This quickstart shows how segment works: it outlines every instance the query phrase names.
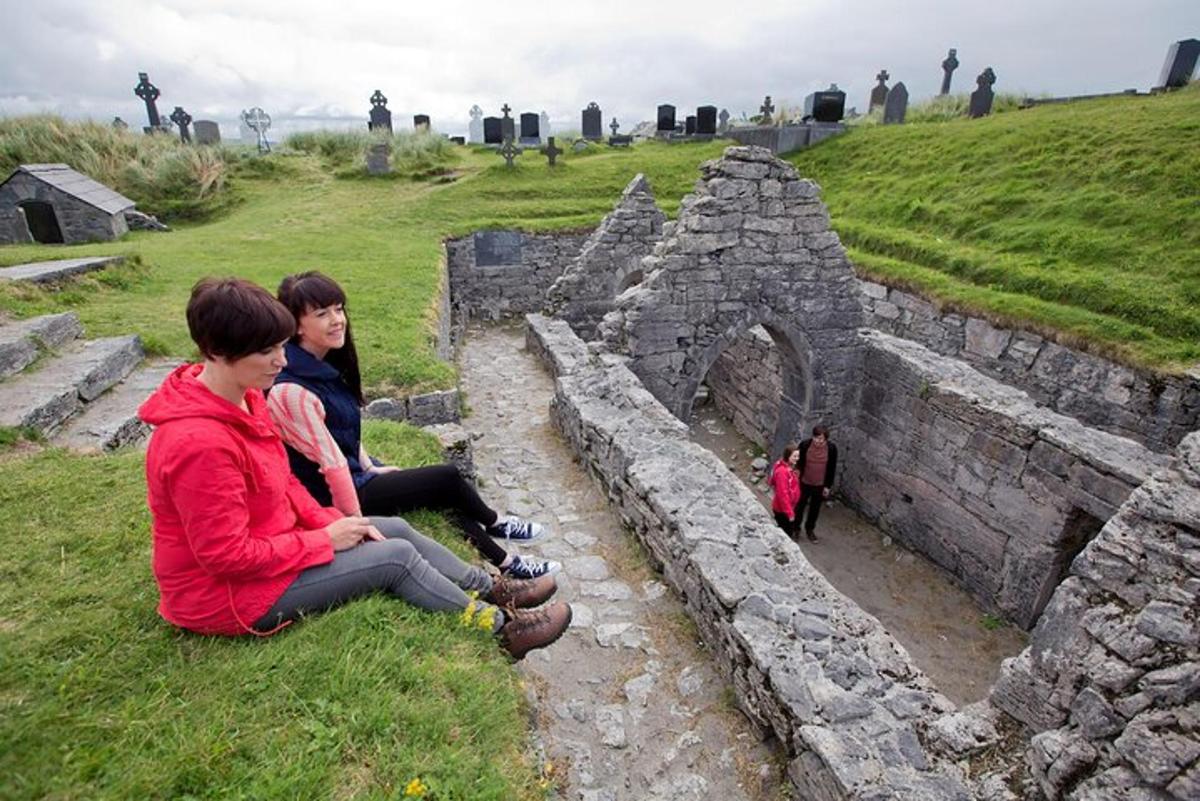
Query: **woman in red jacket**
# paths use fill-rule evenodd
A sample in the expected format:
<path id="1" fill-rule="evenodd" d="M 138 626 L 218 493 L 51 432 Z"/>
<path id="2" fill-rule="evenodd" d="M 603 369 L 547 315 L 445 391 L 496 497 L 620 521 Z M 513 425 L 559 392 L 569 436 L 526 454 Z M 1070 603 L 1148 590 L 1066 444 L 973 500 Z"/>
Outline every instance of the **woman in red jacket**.
<path id="1" fill-rule="evenodd" d="M 799 459 L 799 445 L 793 441 L 785 445 L 782 456 L 773 467 L 769 481 L 773 492 L 772 509 L 777 524 L 793 539 L 796 534 L 796 522 L 795 509 L 800 497 L 800 486 L 796 466 Z"/>
<path id="2" fill-rule="evenodd" d="M 242 280 L 206 280 L 196 284 L 187 308 L 188 328 L 205 361 L 179 367 L 141 407 L 139 417 L 156 428 L 147 453 L 146 470 L 153 534 L 153 569 L 160 591 L 159 613 L 172 624 L 203 634 L 270 633 L 298 618 L 380 590 L 430 610 L 469 612 L 469 619 L 500 634 L 501 644 L 517 658 L 560 637 L 571 619 L 570 606 L 556 602 L 535 610 L 513 608 L 543 603 L 555 590 L 553 578 L 524 581 L 491 578 L 485 571 L 468 565 L 397 518 L 348 517 L 317 504 L 292 475 L 283 446 L 271 422 L 262 393 L 285 365 L 284 344 L 296 330 L 292 314 L 263 289 Z M 477 591 L 482 601 L 472 600 L 464 591 Z"/>

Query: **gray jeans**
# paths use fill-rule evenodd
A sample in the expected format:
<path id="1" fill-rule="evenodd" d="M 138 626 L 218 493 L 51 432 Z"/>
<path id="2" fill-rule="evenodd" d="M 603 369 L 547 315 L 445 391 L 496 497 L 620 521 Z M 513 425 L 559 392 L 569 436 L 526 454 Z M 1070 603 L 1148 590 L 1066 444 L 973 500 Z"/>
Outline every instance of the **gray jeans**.
<path id="1" fill-rule="evenodd" d="M 416 531 L 400 517 L 373 517 L 369 520 L 387 539 L 383 541 L 369 541 L 347 550 L 336 552 L 332 562 L 303 570 L 272 607 L 252 627 L 263 632 L 304 615 L 329 610 L 355 598 L 382 591 L 425 609 L 435 611 L 458 611 L 465 608 L 470 600 L 464 591 L 473 590 L 484 596 L 492 589 L 491 576 L 481 568 L 466 564 L 443 546 Z M 503 615 L 497 614 L 497 629 L 503 621 Z"/>

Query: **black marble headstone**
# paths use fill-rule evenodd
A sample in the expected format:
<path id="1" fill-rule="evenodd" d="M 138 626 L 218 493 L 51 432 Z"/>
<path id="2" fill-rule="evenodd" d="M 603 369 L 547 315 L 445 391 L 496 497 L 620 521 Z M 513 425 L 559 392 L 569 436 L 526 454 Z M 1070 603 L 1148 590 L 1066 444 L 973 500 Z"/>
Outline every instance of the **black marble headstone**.
<path id="1" fill-rule="evenodd" d="M 484 136 L 484 144 L 501 144 L 503 140 L 501 118 L 495 117 L 485 117 L 483 120 Z"/>
<path id="2" fill-rule="evenodd" d="M 990 114 L 994 98 L 994 92 L 992 87 L 996 81 L 996 76 L 991 67 L 987 67 L 977 78 L 977 89 L 970 94 L 969 114 L 970 118 L 978 118 Z"/>
<path id="3" fill-rule="evenodd" d="M 369 130 L 385 130 L 389 133 L 393 132 L 391 111 L 386 108 L 387 99 L 380 90 L 376 90 L 370 98 L 371 106 L 368 125 Z"/>
<path id="4" fill-rule="evenodd" d="M 414 130 L 420 130 L 422 129 L 427 132 L 431 129 L 431 121 L 429 116 L 424 114 L 418 114 L 413 117 Z"/>
<path id="5" fill-rule="evenodd" d="M 1179 88 L 1185 86 L 1191 78 L 1195 70 L 1200 53 L 1200 40 L 1193 38 L 1176 42 L 1170 46 L 1159 81 L 1159 86 L 1166 88 Z"/>
<path id="6" fill-rule="evenodd" d="M 845 93 L 831 86 L 831 89 L 812 93 L 806 97 L 804 107 L 804 117 L 819 122 L 839 122 L 844 118 L 845 98 Z"/>
<path id="7" fill-rule="evenodd" d="M 662 132 L 674 132 L 676 125 L 676 110 L 675 106 L 668 104 L 658 105 L 657 114 L 657 123 L 656 130 Z"/>
<path id="8" fill-rule="evenodd" d="M 540 145 L 540 124 L 539 115 L 535 113 L 522 113 L 520 116 L 520 144 L 525 145 L 531 145 L 535 146 Z"/>
<path id="9" fill-rule="evenodd" d="M 693 135 L 696 133 L 697 119 L 695 115 L 688 115 L 685 119 L 685 134 L 689 135 Z"/>
<path id="10" fill-rule="evenodd" d="M 714 106 L 701 106 L 697 108 L 696 119 L 696 133 L 703 135 L 716 135 L 717 117 L 718 109 Z"/>
<path id="11" fill-rule="evenodd" d="M 522 261 L 523 236 L 520 232 L 508 231 L 481 231 L 474 234 L 475 258 L 475 263 L 477 267 L 521 265 Z"/>
<path id="12" fill-rule="evenodd" d="M 897 82 L 888 92 L 883 105 L 884 116 L 883 120 L 884 124 L 902 124 L 905 119 L 909 97 L 907 89 L 903 82 Z"/>
<path id="13" fill-rule="evenodd" d="M 591 102 L 582 112 L 582 134 L 585 139 L 598 141 L 603 139 L 603 127 L 601 110 L 597 103 Z"/>

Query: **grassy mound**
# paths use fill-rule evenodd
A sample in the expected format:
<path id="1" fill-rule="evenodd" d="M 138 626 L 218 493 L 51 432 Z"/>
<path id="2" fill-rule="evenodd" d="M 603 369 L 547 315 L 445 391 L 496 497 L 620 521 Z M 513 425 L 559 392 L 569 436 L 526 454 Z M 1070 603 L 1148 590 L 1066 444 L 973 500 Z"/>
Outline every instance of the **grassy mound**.
<path id="1" fill-rule="evenodd" d="M 1174 371 L 1200 359 L 1200 159 L 1195 142 L 1200 126 L 1200 85 L 1153 98 L 1117 98 L 1039 107 L 978 120 L 956 120 L 939 124 L 866 127 L 789 157 L 803 174 L 820 182 L 838 231 L 859 271 L 891 284 L 909 287 L 972 312 L 1039 329 L 1055 337 L 1134 364 Z"/>
<path id="2" fill-rule="evenodd" d="M 321 130 L 296 133 L 289 136 L 285 143 L 289 148 L 303 153 L 318 155 L 341 177 L 361 177 L 366 175 L 365 160 L 369 145 L 378 142 L 387 142 L 392 146 L 391 165 L 393 170 L 392 177 L 419 179 L 445 174 L 457 161 L 456 147 L 445 138 L 432 132 L 397 132 L 392 135 L 368 132 L 337 132 Z"/>
<path id="3" fill-rule="evenodd" d="M 146 136 L 114 129 L 109 125 L 92 122 L 70 122 L 51 114 L 0 119 L 0 173 L 4 177 L 22 163 L 63 163 L 136 201 L 140 210 L 169 219 L 202 218 L 222 208 L 232 200 L 226 186 L 231 155 L 222 148 L 183 145 L 175 135 Z"/>

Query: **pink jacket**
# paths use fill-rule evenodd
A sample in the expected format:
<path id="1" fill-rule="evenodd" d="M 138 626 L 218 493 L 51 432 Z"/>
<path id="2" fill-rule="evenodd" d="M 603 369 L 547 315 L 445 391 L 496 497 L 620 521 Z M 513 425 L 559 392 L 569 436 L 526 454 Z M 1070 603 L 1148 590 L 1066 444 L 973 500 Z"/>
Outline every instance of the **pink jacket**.
<path id="1" fill-rule="evenodd" d="M 778 513 L 786 515 L 790 521 L 794 519 L 795 510 L 800 498 L 800 487 L 799 478 L 795 470 L 787 463 L 780 458 L 773 467 L 770 482 L 773 492 L 772 511 Z"/>
<path id="2" fill-rule="evenodd" d="M 339 511 L 320 507 L 291 473 L 284 448 L 272 424 L 261 391 L 251 389 L 245 397 L 250 414 L 213 393 L 196 378 L 203 365 L 184 365 L 172 373 L 138 411 L 142 420 L 157 427 L 150 440 L 145 466 L 153 536 L 152 568 L 160 591 L 159 613 L 172 624 L 200 633 L 230 635 L 245 633 L 273 605 L 303 569 L 332 561 L 334 553 L 326 526 L 342 516 Z"/>

